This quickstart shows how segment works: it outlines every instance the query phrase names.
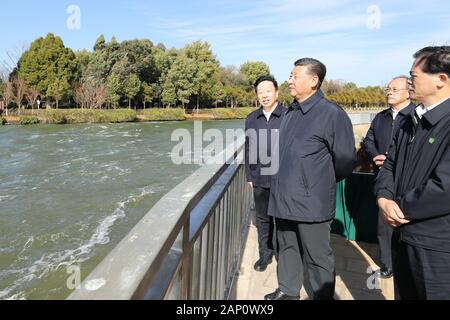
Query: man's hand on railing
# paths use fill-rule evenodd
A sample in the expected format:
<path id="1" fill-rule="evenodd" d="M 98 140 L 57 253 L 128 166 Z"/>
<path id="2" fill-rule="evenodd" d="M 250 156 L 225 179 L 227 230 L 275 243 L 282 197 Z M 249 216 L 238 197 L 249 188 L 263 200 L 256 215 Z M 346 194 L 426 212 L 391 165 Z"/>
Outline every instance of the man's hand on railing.
<path id="1" fill-rule="evenodd" d="M 252 189 L 253 187 L 253 182 L 248 182 L 248 184 L 249 184 Z"/>
<path id="2" fill-rule="evenodd" d="M 410 220 L 406 220 L 404 215 L 402 211 L 398 205 L 395 201 L 384 198 L 378 198 L 377 203 L 382 212 L 385 223 L 391 227 L 394 228 L 410 222 Z"/>

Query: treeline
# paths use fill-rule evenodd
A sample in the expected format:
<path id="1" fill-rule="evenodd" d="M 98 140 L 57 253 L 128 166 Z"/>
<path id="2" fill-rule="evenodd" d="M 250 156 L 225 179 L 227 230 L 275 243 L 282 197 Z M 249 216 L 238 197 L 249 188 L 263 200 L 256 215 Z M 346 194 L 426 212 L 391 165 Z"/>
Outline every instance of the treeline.
<path id="1" fill-rule="evenodd" d="M 22 108 L 57 107 L 76 107 L 84 109 L 115 109 L 121 107 L 136 108 L 167 107 L 179 107 L 199 110 L 200 107 L 222 107 L 229 108 L 258 106 L 252 85 L 259 76 L 270 74 L 270 68 L 266 63 L 259 61 L 245 63 L 238 68 L 234 66 L 222 67 L 207 42 L 195 41 L 180 49 L 168 49 L 162 44 L 155 45 L 147 39 L 118 42 L 114 37 L 108 43 L 102 34 L 94 44 L 92 52 L 86 50 L 75 52 L 65 46 L 61 38 L 50 33 L 45 37 L 35 40 L 19 59 L 16 68 L 6 77 L 0 81 L 0 106 L 7 111 L 9 107 L 17 108 L 19 115 Z M 326 81 L 323 88 L 330 98 L 343 106 L 353 107 L 357 106 L 370 107 L 384 104 L 384 96 L 381 87 L 357 88 L 354 84 L 341 81 Z M 286 105 L 292 101 L 288 91 L 288 85 L 285 81 L 280 88 L 280 100 Z"/>

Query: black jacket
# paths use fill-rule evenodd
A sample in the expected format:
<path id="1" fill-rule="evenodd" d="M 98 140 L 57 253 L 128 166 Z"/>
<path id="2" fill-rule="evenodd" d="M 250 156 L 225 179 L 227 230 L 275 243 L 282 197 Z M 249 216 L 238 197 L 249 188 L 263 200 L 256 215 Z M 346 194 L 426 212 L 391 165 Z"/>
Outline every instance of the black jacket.
<path id="1" fill-rule="evenodd" d="M 369 155 L 371 160 L 378 155 L 386 155 L 389 149 L 393 136 L 395 136 L 399 129 L 414 111 L 416 107 L 413 103 L 411 103 L 399 112 L 395 120 L 393 120 L 391 108 L 384 110 L 377 114 L 371 124 L 371 125 L 363 142 L 363 146 Z"/>
<path id="2" fill-rule="evenodd" d="M 245 125 L 246 134 L 245 155 L 245 165 L 247 181 L 253 183 L 253 185 L 265 188 L 270 188 L 270 183 L 271 175 L 265 174 L 261 174 L 261 168 L 269 168 L 271 165 L 270 159 L 272 150 L 271 149 L 272 144 L 276 143 L 279 136 L 279 130 L 281 122 L 286 110 L 281 104 L 278 104 L 268 121 L 263 113 L 263 109 L 261 108 L 253 112 L 247 117 Z M 272 141 L 272 129 L 278 137 L 274 137 L 274 141 Z M 261 159 L 261 156 L 268 158 L 266 159 Z"/>
<path id="3" fill-rule="evenodd" d="M 279 149 L 280 167 L 278 174 L 272 177 L 270 199 L 268 213 L 275 217 L 290 220 L 305 222 L 321 222 L 331 220 L 335 215 L 336 191 L 336 182 L 348 177 L 352 173 L 356 160 L 356 155 L 354 135 L 351 122 L 347 114 L 338 106 L 323 97 L 323 92 L 319 91 L 303 103 L 294 102 L 288 110 L 281 124 Z"/>
<path id="4" fill-rule="evenodd" d="M 382 197 L 396 201 L 407 219 L 412 221 L 400 227 L 400 236 L 402 240 L 412 245 L 438 251 L 450 252 L 450 98 L 443 103 L 423 115 L 421 119 L 415 114 L 404 124 L 395 137 L 387 158 L 376 180 L 375 191 L 377 198 Z"/>

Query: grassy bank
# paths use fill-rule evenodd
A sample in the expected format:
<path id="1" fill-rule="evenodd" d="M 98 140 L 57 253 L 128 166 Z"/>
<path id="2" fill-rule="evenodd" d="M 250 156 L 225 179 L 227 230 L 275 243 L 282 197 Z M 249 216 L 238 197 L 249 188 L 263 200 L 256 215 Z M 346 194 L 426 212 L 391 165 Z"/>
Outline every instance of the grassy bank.
<path id="1" fill-rule="evenodd" d="M 138 118 L 142 121 L 183 121 L 187 119 L 186 115 L 183 109 L 176 108 L 172 109 L 158 109 L 154 108 L 156 109 L 149 109 L 139 113 Z"/>
<path id="2" fill-rule="evenodd" d="M 0 119 L 0 125 L 5 124 L 27 125 L 38 124 L 69 124 L 92 123 L 114 123 L 131 122 L 154 121 L 174 121 L 197 120 L 210 120 L 245 119 L 249 113 L 253 111 L 253 108 L 241 108 L 229 109 L 225 108 L 207 109 L 201 109 L 199 113 L 194 112 L 190 114 L 185 113 L 183 109 L 178 108 L 166 109 L 159 109 L 156 108 L 143 111 L 141 110 L 137 112 L 129 109 L 101 110 L 75 109 L 55 109 L 34 111 L 28 110 L 22 111 L 20 115 L 11 115 Z"/>
<path id="3" fill-rule="evenodd" d="M 247 108 L 219 108 L 203 110 L 200 112 L 211 115 L 213 119 L 219 120 L 234 119 L 245 119 L 251 112 L 255 110 L 256 109 L 249 107 L 245 107 Z"/>

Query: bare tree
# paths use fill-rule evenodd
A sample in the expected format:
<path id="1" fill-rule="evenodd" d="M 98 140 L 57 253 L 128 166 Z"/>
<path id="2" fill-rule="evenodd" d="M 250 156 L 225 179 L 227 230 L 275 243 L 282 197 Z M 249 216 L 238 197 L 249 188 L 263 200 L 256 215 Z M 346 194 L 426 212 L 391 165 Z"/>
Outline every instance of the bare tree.
<path id="1" fill-rule="evenodd" d="M 27 51 L 29 47 L 29 45 L 24 43 L 20 43 L 10 50 L 6 50 L 6 56 L 7 58 L 2 61 L 2 69 L 9 75 L 11 74 L 18 69 L 18 62 L 20 59 L 23 53 Z"/>
<path id="2" fill-rule="evenodd" d="M 75 90 L 74 97 L 75 102 L 82 108 L 86 108 L 93 109 L 102 108 L 107 100 L 108 94 L 106 86 L 103 84 L 95 85 L 90 81 L 85 81 L 87 82 L 80 83 Z"/>
<path id="3" fill-rule="evenodd" d="M 5 108 L 6 116 L 8 116 L 8 107 L 11 103 L 13 101 L 14 95 L 13 85 L 12 82 L 8 81 L 7 83 L 6 81 L 5 88 L 3 98 L 5 104 Z"/>
<path id="4" fill-rule="evenodd" d="M 27 86 L 24 80 L 18 77 L 17 77 L 13 80 L 14 94 L 14 99 L 18 107 L 18 111 L 19 117 L 21 112 L 22 102 L 24 98 L 27 91 Z"/>
<path id="5" fill-rule="evenodd" d="M 28 87 L 28 89 L 25 96 L 27 100 L 31 105 L 32 109 L 32 113 L 34 114 L 34 105 L 35 105 L 38 98 L 41 95 L 37 89 L 33 87 Z M 39 110 L 39 105 L 38 108 Z"/>
<path id="6" fill-rule="evenodd" d="M 81 109 L 84 109 L 86 105 L 86 101 L 85 94 L 83 86 L 83 84 L 79 84 L 76 88 L 74 94 L 74 98 L 75 102 L 79 105 Z"/>
<path id="7" fill-rule="evenodd" d="M 106 86 L 102 84 L 100 84 L 96 86 L 95 93 L 95 99 L 94 108 L 98 108 L 101 109 L 105 102 L 106 102 L 108 94 Z"/>

